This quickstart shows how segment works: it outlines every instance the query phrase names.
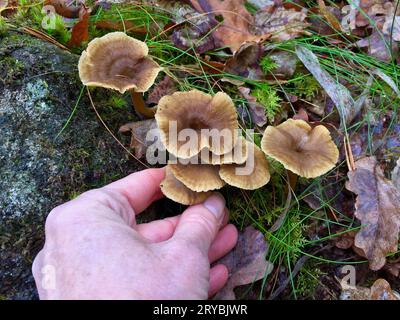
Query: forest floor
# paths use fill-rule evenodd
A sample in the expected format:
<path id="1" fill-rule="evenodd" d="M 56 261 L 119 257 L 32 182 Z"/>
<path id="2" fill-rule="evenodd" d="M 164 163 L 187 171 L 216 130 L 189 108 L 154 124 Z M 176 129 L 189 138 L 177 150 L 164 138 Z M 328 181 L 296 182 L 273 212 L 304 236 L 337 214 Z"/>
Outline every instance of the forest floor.
<path id="1" fill-rule="evenodd" d="M 224 90 L 232 98 L 238 111 L 241 129 L 253 129 L 251 138 L 259 146 L 266 126 L 276 126 L 288 119 L 303 119 L 313 126 L 323 125 L 328 129 L 340 152 L 338 164 L 327 173 L 315 179 L 298 178 L 295 182 L 289 172 L 278 162 L 269 158 L 271 182 L 253 192 L 226 186 L 221 191 L 226 198 L 231 220 L 242 232 L 242 258 L 263 256 L 262 262 L 268 261 L 271 268 L 260 277 L 255 275 L 253 281 L 239 281 L 235 291 L 237 299 L 363 299 L 398 298 L 400 269 L 399 239 L 400 219 L 400 171 L 399 68 L 400 16 L 399 1 L 371 0 L 337 1 L 320 0 L 316 1 L 244 0 L 131 1 L 115 4 L 111 1 L 23 0 L 0 0 L 0 35 L 12 32 L 28 34 L 79 56 L 88 42 L 109 32 L 120 31 L 147 43 L 151 57 L 163 68 L 154 85 L 145 96 L 147 106 L 155 106 L 163 95 L 195 89 L 211 94 Z M 144 155 L 117 129 L 143 115 L 134 115 L 130 94 L 121 95 L 93 89 L 93 100 L 88 100 L 84 85 L 76 93 L 72 113 L 60 131 L 61 135 L 68 131 L 82 98 L 98 112 L 99 125 L 123 145 L 132 162 Z M 120 119 L 119 110 L 129 110 L 133 115 L 117 125 L 106 126 Z M 249 270 L 254 266 L 243 262 L 238 271 Z M 148 122 L 141 122 L 139 129 L 146 133 Z M 259 233 L 268 249 L 259 244 Z M 173 202 L 164 199 L 166 207 Z M 139 132 L 132 132 L 138 140 Z M 184 206 L 174 205 L 180 211 Z"/>

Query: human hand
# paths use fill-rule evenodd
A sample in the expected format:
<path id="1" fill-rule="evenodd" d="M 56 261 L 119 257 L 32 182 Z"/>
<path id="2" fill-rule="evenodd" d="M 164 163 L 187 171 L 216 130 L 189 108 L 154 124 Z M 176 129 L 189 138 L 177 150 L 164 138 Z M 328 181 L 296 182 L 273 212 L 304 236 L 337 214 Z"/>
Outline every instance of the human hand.
<path id="1" fill-rule="evenodd" d="M 222 195 L 214 194 L 202 204 L 188 207 L 182 215 L 142 224 L 136 224 L 135 214 L 140 213 L 154 201 L 162 197 L 159 185 L 165 175 L 165 168 L 140 171 L 99 189 L 86 192 L 75 199 L 53 209 L 47 218 L 45 227 L 46 243 L 35 259 L 32 268 L 40 299 L 205 299 L 214 294 L 223 287 L 228 278 L 228 269 L 222 264 L 210 268 L 210 264 L 226 254 L 235 246 L 237 239 L 237 229 L 232 225 L 227 225 L 228 215 Z"/>

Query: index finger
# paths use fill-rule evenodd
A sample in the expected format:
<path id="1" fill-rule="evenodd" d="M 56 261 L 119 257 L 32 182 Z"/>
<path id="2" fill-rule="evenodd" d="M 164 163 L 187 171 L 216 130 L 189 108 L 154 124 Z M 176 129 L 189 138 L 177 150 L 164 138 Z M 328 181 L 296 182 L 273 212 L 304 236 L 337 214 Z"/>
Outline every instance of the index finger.
<path id="1" fill-rule="evenodd" d="M 165 167 L 161 168 L 153 169 L 148 169 L 131 174 L 124 178 L 114 182 L 104 187 L 106 189 L 116 191 L 125 197 L 126 197 L 136 214 L 140 213 L 144 210 L 153 202 L 163 197 L 160 187 L 161 182 L 165 176 Z"/>

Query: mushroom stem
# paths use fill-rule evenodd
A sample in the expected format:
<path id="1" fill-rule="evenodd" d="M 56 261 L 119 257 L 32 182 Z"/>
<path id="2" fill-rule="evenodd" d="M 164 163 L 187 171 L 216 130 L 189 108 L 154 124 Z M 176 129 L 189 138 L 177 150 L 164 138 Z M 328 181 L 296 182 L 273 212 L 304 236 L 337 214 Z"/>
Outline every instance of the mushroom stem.
<path id="1" fill-rule="evenodd" d="M 148 108 L 144 102 L 142 93 L 135 92 L 134 90 L 131 90 L 131 97 L 134 108 L 137 113 L 142 115 L 147 118 L 153 118 L 155 115 L 157 108 L 156 106 L 151 108 Z"/>

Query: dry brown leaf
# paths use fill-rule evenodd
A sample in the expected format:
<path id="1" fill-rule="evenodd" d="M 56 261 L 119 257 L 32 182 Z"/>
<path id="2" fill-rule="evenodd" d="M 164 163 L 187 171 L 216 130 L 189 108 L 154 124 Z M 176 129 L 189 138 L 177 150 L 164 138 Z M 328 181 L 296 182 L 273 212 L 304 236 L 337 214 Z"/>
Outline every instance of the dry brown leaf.
<path id="1" fill-rule="evenodd" d="M 265 110 L 264 106 L 257 102 L 257 100 L 254 96 L 250 95 L 250 89 L 245 87 L 239 87 L 238 90 L 241 95 L 248 101 L 248 106 L 250 114 L 252 120 L 256 125 L 260 127 L 264 126 L 267 122 L 267 119 L 265 114 Z"/>
<path id="2" fill-rule="evenodd" d="M 374 157 L 365 157 L 355 162 L 356 170 L 348 173 L 349 180 L 346 184 L 346 188 L 358 195 L 355 205 L 356 210 L 355 215 L 360 221 L 362 225 L 355 238 L 355 246 L 363 250 L 370 263 L 370 269 L 375 270 L 379 270 L 385 265 L 386 259 L 386 255 L 397 251 L 400 227 L 400 193 L 395 187 L 392 182 L 386 179 L 382 170 Z"/>
<path id="3" fill-rule="evenodd" d="M 343 249 L 347 249 L 351 248 L 354 244 L 354 238 L 356 234 L 356 231 L 349 231 L 333 239 L 334 243 L 337 248 Z"/>
<path id="4" fill-rule="evenodd" d="M 353 30 L 357 28 L 364 28 L 372 24 L 381 27 L 385 20 L 387 16 L 391 15 L 393 17 L 394 8 L 393 3 L 391 3 L 386 0 L 358 0 L 350 2 L 350 4 L 343 7 L 342 11 L 344 15 L 341 23 L 341 27 L 343 31 L 349 33 Z"/>
<path id="5" fill-rule="evenodd" d="M 153 87 L 149 93 L 146 103 L 148 105 L 154 104 L 158 104 L 159 100 L 164 96 L 166 95 L 170 95 L 178 90 L 175 83 L 172 78 L 167 75 L 164 79 L 160 81 L 157 85 Z"/>
<path id="6" fill-rule="evenodd" d="M 372 33 L 366 38 L 359 40 L 356 44 L 360 47 L 366 47 L 370 55 L 384 61 L 388 62 L 397 56 L 398 50 L 398 46 L 397 42 L 400 41 L 400 7 L 396 10 L 396 6 L 393 1 L 381 0 L 359 0 L 350 5 L 344 6 L 342 10 L 346 15 L 342 20 L 341 27 L 344 32 L 351 33 L 364 37 L 366 28 L 371 29 Z M 393 52 L 389 52 L 391 48 Z"/>
<path id="7" fill-rule="evenodd" d="M 248 284 L 261 279 L 267 275 L 273 270 L 273 264 L 265 260 L 266 255 L 268 250 L 268 246 L 264 238 L 263 234 L 250 225 L 239 236 L 236 247 L 227 255 L 215 263 L 218 264 L 224 264 L 228 268 L 230 276 L 227 283 L 223 289 L 221 289 L 214 299 L 219 300 L 230 300 L 235 299 L 234 287 Z"/>
<path id="8" fill-rule="evenodd" d="M 306 122 L 309 122 L 309 116 L 305 109 L 303 108 L 299 108 L 295 114 L 293 115 L 292 119 L 297 120 L 302 120 Z"/>
<path id="9" fill-rule="evenodd" d="M 356 287 L 345 284 L 342 283 L 342 292 L 340 296 L 341 300 L 400 300 L 400 295 L 396 292 L 391 290 L 390 284 L 386 280 L 382 279 L 377 279 L 371 287 L 372 288 L 368 288 L 356 286 Z"/>
<path id="10" fill-rule="evenodd" d="M 67 18 L 78 18 L 80 10 L 84 4 L 85 0 L 46 0 L 44 4 L 53 6 L 57 14 Z"/>
<path id="11" fill-rule="evenodd" d="M 341 26 L 338 20 L 334 14 L 330 11 L 329 10 L 324 1 L 325 0 L 319 0 L 317 1 L 319 8 L 319 9 L 322 14 L 326 19 L 329 25 L 335 29 L 335 30 L 339 31 L 341 30 Z"/>
<path id="12" fill-rule="evenodd" d="M 259 43 L 250 41 L 242 44 L 240 48 L 236 51 L 232 58 L 228 59 L 225 65 L 224 71 L 228 73 L 233 74 L 239 75 L 242 77 L 254 80 L 260 80 L 264 78 L 264 74 L 260 68 L 260 64 L 259 63 L 264 53 L 264 49 Z"/>
<path id="13" fill-rule="evenodd" d="M 360 40 L 355 43 L 355 45 L 361 48 L 366 48 L 369 55 L 383 61 L 388 62 L 392 60 L 392 56 L 394 58 L 398 57 L 399 49 L 397 42 L 392 42 L 392 47 L 388 46 L 388 43 L 390 43 L 390 40 L 388 36 L 384 36 L 378 31 L 374 30 L 372 34 L 368 37 Z"/>
<path id="14" fill-rule="evenodd" d="M 89 27 L 90 11 L 88 8 L 82 7 L 80 11 L 80 21 L 73 26 L 71 34 L 71 38 L 67 45 L 70 47 L 77 47 L 81 46 L 82 43 L 88 41 L 89 37 Z"/>
<path id="15" fill-rule="evenodd" d="M 172 40 L 175 46 L 184 50 L 192 48 L 198 53 L 201 54 L 215 48 L 215 42 L 212 36 L 208 36 L 214 24 L 212 16 L 200 14 L 191 6 L 180 1 L 164 1 L 162 7 L 172 15 L 172 19 L 177 26 L 182 25 L 177 28 L 174 28 L 172 36 Z"/>
<path id="16" fill-rule="evenodd" d="M 400 263 L 388 263 L 384 266 L 383 270 L 387 271 L 389 273 L 395 277 L 399 277 L 400 273 Z"/>
<path id="17" fill-rule="evenodd" d="M 355 130 L 351 134 L 351 147 L 354 157 L 361 158 L 372 153 L 379 159 L 383 159 L 387 160 L 392 159 L 395 155 L 400 156 L 400 123 L 397 123 L 391 126 L 391 119 L 393 116 L 393 112 L 381 112 L 373 117 L 370 122 L 363 125 Z M 371 136 L 370 132 L 374 133 Z"/>
<path id="18" fill-rule="evenodd" d="M 271 34 L 271 39 L 278 41 L 286 41 L 297 37 L 302 34 L 306 33 L 305 29 L 310 25 L 305 20 L 307 16 L 307 9 L 303 8 L 300 12 L 293 8 L 287 9 L 284 7 L 276 7 L 274 8 L 268 7 L 255 13 L 255 20 L 254 33 L 259 34 Z"/>
<path id="19" fill-rule="evenodd" d="M 338 37 L 338 31 L 342 30 L 340 22 L 342 20 L 342 16 L 341 9 L 336 6 L 325 5 L 324 13 L 323 11 L 316 7 L 310 9 L 313 14 L 308 14 L 307 20 L 310 24 L 309 29 L 315 33 L 321 36 L 331 36 L 326 38 L 328 42 L 333 43 L 337 43 L 342 42 L 343 38 Z M 331 20 L 337 20 L 338 25 L 327 22 L 327 19 L 321 19 L 321 14 L 327 17 L 329 16 Z M 338 29 L 335 28 L 338 27 Z"/>
<path id="20" fill-rule="evenodd" d="M 280 79 L 290 79 L 294 74 L 296 70 L 299 60 L 296 55 L 286 51 L 275 51 L 267 56 L 276 64 L 276 68 L 270 71 L 276 77 Z"/>
<path id="21" fill-rule="evenodd" d="M 128 123 L 120 127 L 119 132 L 126 134 L 131 134 L 131 138 L 130 147 L 133 151 L 136 158 L 140 159 L 145 155 L 147 150 L 150 146 L 154 144 L 154 141 L 148 141 L 146 138 L 148 132 L 157 128 L 157 124 L 155 119 L 146 120 Z"/>
<path id="22" fill-rule="evenodd" d="M 18 12 L 19 1 L 17 0 L 0 0 L 0 16 L 9 17 L 13 16 L 15 14 Z"/>
<path id="23" fill-rule="evenodd" d="M 246 9 L 244 5 L 246 0 L 232 0 L 228 1 L 214 0 L 206 0 L 202 1 L 196 0 L 191 0 L 190 2 L 197 11 L 201 13 L 208 13 L 213 15 L 216 17 L 220 16 L 223 18 L 223 22 L 216 29 L 213 33 L 213 37 L 217 43 L 218 46 L 227 46 L 235 53 L 245 41 L 255 41 L 259 42 L 265 40 L 269 35 L 263 32 L 255 35 L 250 32 L 250 26 L 254 24 L 254 18 Z M 216 21 L 217 25 L 220 22 Z"/>

